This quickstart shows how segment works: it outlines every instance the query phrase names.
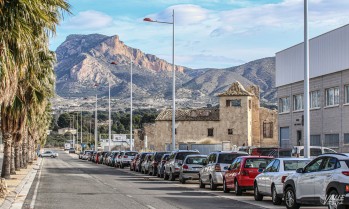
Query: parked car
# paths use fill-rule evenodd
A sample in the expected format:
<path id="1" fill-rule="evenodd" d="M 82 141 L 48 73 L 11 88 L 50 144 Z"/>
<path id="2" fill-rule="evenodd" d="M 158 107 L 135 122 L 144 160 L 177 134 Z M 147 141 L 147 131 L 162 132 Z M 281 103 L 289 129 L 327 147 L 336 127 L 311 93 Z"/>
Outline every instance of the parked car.
<path id="1" fill-rule="evenodd" d="M 148 174 L 149 170 L 149 166 L 151 162 L 152 156 L 155 154 L 153 153 L 148 153 L 145 157 L 141 165 L 141 173 L 146 174 Z"/>
<path id="2" fill-rule="evenodd" d="M 204 165 L 199 174 L 199 184 L 200 188 L 205 188 L 205 185 L 209 184 L 211 190 L 216 190 L 217 187 L 223 185 L 223 176 L 225 172 L 227 169 L 236 158 L 240 156 L 245 156 L 249 155 L 245 152 L 237 151 L 235 152 L 213 152 L 208 155 L 207 160 Z"/>
<path id="3" fill-rule="evenodd" d="M 283 193 L 283 184 L 287 176 L 295 172 L 298 168 L 302 168 L 312 160 L 305 158 L 276 158 L 270 162 L 264 170 L 259 170 L 260 174 L 255 178 L 254 185 L 254 197 L 257 202 L 263 200 L 263 196 L 272 196 L 272 201 L 274 205 L 279 205 L 282 203 Z"/>
<path id="4" fill-rule="evenodd" d="M 298 168 L 295 173 L 288 176 L 285 181 L 283 189 L 285 202 L 287 209 L 298 209 L 301 205 L 306 204 L 323 205 L 327 204 L 330 209 L 334 208 L 341 209 L 348 208 L 349 204 L 349 199 L 348 195 L 349 191 L 349 154 L 334 154 L 327 154 L 321 155 L 314 159 L 303 168 Z M 343 202 L 337 201 L 341 199 L 342 198 Z"/>
<path id="5" fill-rule="evenodd" d="M 90 150 L 86 150 L 81 153 L 82 154 L 81 159 L 83 160 L 87 160 L 88 159 L 88 155 L 92 153 L 94 151 Z"/>
<path id="6" fill-rule="evenodd" d="M 90 152 L 85 152 L 87 153 L 83 155 L 82 159 L 85 160 L 89 160 L 90 159 L 92 155 L 92 151 Z"/>
<path id="7" fill-rule="evenodd" d="M 73 148 L 69 148 L 68 153 L 75 153 L 75 149 Z"/>
<path id="8" fill-rule="evenodd" d="M 164 168 L 165 164 L 169 158 L 170 154 L 164 154 L 161 158 L 161 159 L 157 167 L 157 177 L 163 178 L 164 174 Z"/>
<path id="9" fill-rule="evenodd" d="M 121 163 L 121 156 L 123 155 L 124 151 L 120 151 L 117 155 L 115 159 L 115 167 L 120 167 Z"/>
<path id="10" fill-rule="evenodd" d="M 178 163 L 180 166 L 179 177 L 179 181 L 183 184 L 185 184 L 187 180 L 199 180 L 199 173 L 200 171 L 203 167 L 204 163 L 207 158 L 207 155 L 188 155 L 183 161 L 183 163 Z"/>
<path id="11" fill-rule="evenodd" d="M 183 163 L 183 161 L 187 155 L 198 154 L 200 154 L 199 151 L 195 150 L 178 150 L 172 152 L 168 160 L 165 164 L 164 169 L 164 180 L 168 180 L 173 181 L 179 176 L 180 165 L 177 164 L 179 163 Z"/>
<path id="12" fill-rule="evenodd" d="M 54 158 L 58 157 L 58 153 L 54 152 L 50 150 L 48 150 L 44 152 L 40 154 L 39 153 L 39 157 L 49 157 Z"/>
<path id="13" fill-rule="evenodd" d="M 120 151 L 115 151 L 112 156 L 111 159 L 111 165 L 112 167 L 116 167 L 116 162 L 118 154 L 119 156 Z"/>
<path id="14" fill-rule="evenodd" d="M 316 146 L 310 146 L 310 157 L 314 157 L 314 158 L 320 155 L 325 154 L 336 153 L 336 151 L 332 149 L 326 147 Z M 294 146 L 292 152 L 294 156 L 299 157 L 304 157 L 304 146 Z"/>
<path id="15" fill-rule="evenodd" d="M 135 169 L 136 172 L 141 172 L 141 167 L 145 157 L 146 157 L 147 154 L 149 154 L 149 152 L 142 152 L 138 158 L 136 162 Z"/>
<path id="16" fill-rule="evenodd" d="M 130 164 L 132 160 L 135 156 L 136 154 L 137 156 L 138 152 L 130 151 L 126 151 L 122 153 L 121 158 L 120 164 L 120 168 L 123 168 L 127 166 L 130 166 Z"/>
<path id="17" fill-rule="evenodd" d="M 234 189 L 236 195 L 238 196 L 242 195 L 242 192 L 248 190 L 254 190 L 254 180 L 257 175 L 260 174 L 260 168 L 265 169 L 266 167 L 271 161 L 274 157 L 262 156 L 242 156 L 236 158 L 233 163 L 229 166 L 223 177 L 223 190 L 225 193 L 230 192 L 231 189 Z"/>
<path id="18" fill-rule="evenodd" d="M 101 152 L 98 159 L 98 163 L 100 164 L 104 164 L 104 160 L 105 156 L 108 152 L 106 151 L 102 151 L 104 152 Z"/>
<path id="19" fill-rule="evenodd" d="M 157 175 L 157 168 L 161 160 L 161 159 L 164 154 L 168 154 L 170 152 L 155 152 L 153 156 L 151 157 L 151 161 L 149 165 L 149 175 L 153 175 L 153 176 Z"/>
<path id="20" fill-rule="evenodd" d="M 130 169 L 131 171 L 135 171 L 135 169 L 136 163 L 140 155 L 141 154 L 136 154 L 135 156 L 130 163 Z"/>
<path id="21" fill-rule="evenodd" d="M 95 163 L 99 164 L 100 162 L 101 157 L 102 153 L 103 152 L 98 151 L 95 156 L 94 161 Z"/>

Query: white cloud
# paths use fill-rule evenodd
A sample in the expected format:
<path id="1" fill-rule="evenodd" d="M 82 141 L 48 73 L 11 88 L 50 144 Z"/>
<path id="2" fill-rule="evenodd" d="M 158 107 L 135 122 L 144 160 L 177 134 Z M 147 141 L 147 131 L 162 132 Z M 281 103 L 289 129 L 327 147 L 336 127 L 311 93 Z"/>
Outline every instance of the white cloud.
<path id="1" fill-rule="evenodd" d="M 111 25 L 113 20 L 112 17 L 111 17 L 104 13 L 92 10 L 88 10 L 88 11 L 79 12 L 76 16 L 74 16 L 67 21 L 63 26 L 64 29 L 81 29 L 85 30 L 92 29 L 98 29 L 106 27 Z"/>

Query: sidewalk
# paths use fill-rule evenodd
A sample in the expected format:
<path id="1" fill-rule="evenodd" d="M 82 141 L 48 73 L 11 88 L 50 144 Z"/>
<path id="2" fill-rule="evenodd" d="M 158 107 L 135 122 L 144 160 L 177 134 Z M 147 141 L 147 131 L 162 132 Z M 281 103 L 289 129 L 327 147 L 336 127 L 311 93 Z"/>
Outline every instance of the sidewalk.
<path id="1" fill-rule="evenodd" d="M 4 198 L 0 198 L 0 208 L 2 209 L 17 208 L 22 208 L 23 203 L 35 178 L 36 174 L 38 171 L 40 167 L 41 161 L 42 163 L 42 158 L 39 158 L 35 161 L 34 161 L 32 165 L 28 165 L 27 169 L 21 169 L 20 171 L 16 171 L 16 175 L 11 175 L 11 179 L 6 179 L 6 181 L 8 192 L 6 197 Z"/>

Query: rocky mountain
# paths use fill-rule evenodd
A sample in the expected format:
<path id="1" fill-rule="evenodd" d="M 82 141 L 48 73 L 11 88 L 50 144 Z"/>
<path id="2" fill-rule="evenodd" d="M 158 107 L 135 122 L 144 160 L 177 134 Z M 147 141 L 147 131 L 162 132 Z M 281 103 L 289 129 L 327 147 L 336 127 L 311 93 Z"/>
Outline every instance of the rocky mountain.
<path id="1" fill-rule="evenodd" d="M 97 94 L 102 95 L 107 95 L 108 91 L 108 84 L 110 83 L 112 97 L 122 98 L 129 98 L 130 69 L 132 60 L 133 72 L 133 86 L 134 98 L 138 101 L 145 101 L 150 98 L 154 100 L 163 101 L 170 99 L 172 95 L 172 65 L 161 59 L 153 55 L 143 53 L 141 50 L 129 47 L 119 40 L 119 36 L 108 36 L 97 34 L 92 34 L 88 35 L 71 35 L 56 49 L 57 61 L 55 68 L 57 78 L 56 87 L 56 92 L 59 96 L 66 97 L 85 97 Z M 239 81 L 244 85 L 258 84 L 261 88 L 262 92 L 261 96 L 267 101 L 275 101 L 275 58 L 263 58 L 240 66 L 223 69 L 192 69 L 181 66 L 176 66 L 176 84 L 177 90 L 176 95 L 178 100 L 192 101 L 206 103 L 216 101 L 216 94 L 225 90 L 235 81 Z"/>

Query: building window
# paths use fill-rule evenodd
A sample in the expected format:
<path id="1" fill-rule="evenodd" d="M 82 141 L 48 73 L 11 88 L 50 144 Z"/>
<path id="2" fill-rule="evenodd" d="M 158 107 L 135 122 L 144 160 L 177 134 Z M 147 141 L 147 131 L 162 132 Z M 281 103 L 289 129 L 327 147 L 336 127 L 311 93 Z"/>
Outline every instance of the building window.
<path id="1" fill-rule="evenodd" d="M 228 129 L 228 135 L 233 135 L 233 129 Z"/>
<path id="2" fill-rule="evenodd" d="M 303 110 L 304 106 L 303 105 L 303 94 L 298 94 L 300 95 L 294 95 L 293 98 L 293 110 L 295 111 L 299 110 Z"/>
<path id="3" fill-rule="evenodd" d="M 339 147 L 339 134 L 325 134 L 324 146 L 327 147 Z"/>
<path id="4" fill-rule="evenodd" d="M 290 110 L 289 101 L 289 97 L 283 97 L 285 98 L 280 98 L 279 101 L 279 112 L 282 113 L 289 112 Z"/>
<path id="5" fill-rule="evenodd" d="M 331 106 L 338 105 L 339 103 L 339 87 L 333 87 L 335 88 L 330 88 L 325 90 L 326 100 L 326 106 Z"/>
<path id="6" fill-rule="evenodd" d="M 214 135 L 213 134 L 213 130 L 215 129 L 211 128 L 208 128 L 208 135 L 209 137 L 213 137 Z"/>
<path id="7" fill-rule="evenodd" d="M 310 138 L 310 146 L 321 146 L 321 136 L 319 135 L 311 135 Z"/>
<path id="8" fill-rule="evenodd" d="M 175 134 L 177 134 L 177 128 L 175 128 Z"/>
<path id="9" fill-rule="evenodd" d="M 273 138 L 273 122 L 264 122 L 263 125 L 263 137 L 266 138 Z"/>
<path id="10" fill-rule="evenodd" d="M 344 136 L 344 144 L 349 144 L 349 133 L 345 133 Z"/>
<path id="11" fill-rule="evenodd" d="M 310 92 L 310 108 L 319 108 L 320 106 L 320 91 L 318 90 L 316 91 L 314 91 Z"/>
<path id="12" fill-rule="evenodd" d="M 349 102 L 349 85 L 346 85 L 345 88 L 345 103 L 348 104 Z"/>
<path id="13" fill-rule="evenodd" d="M 226 106 L 228 107 L 232 106 L 230 107 L 241 107 L 241 99 L 235 99 L 231 100 L 226 100 Z"/>

